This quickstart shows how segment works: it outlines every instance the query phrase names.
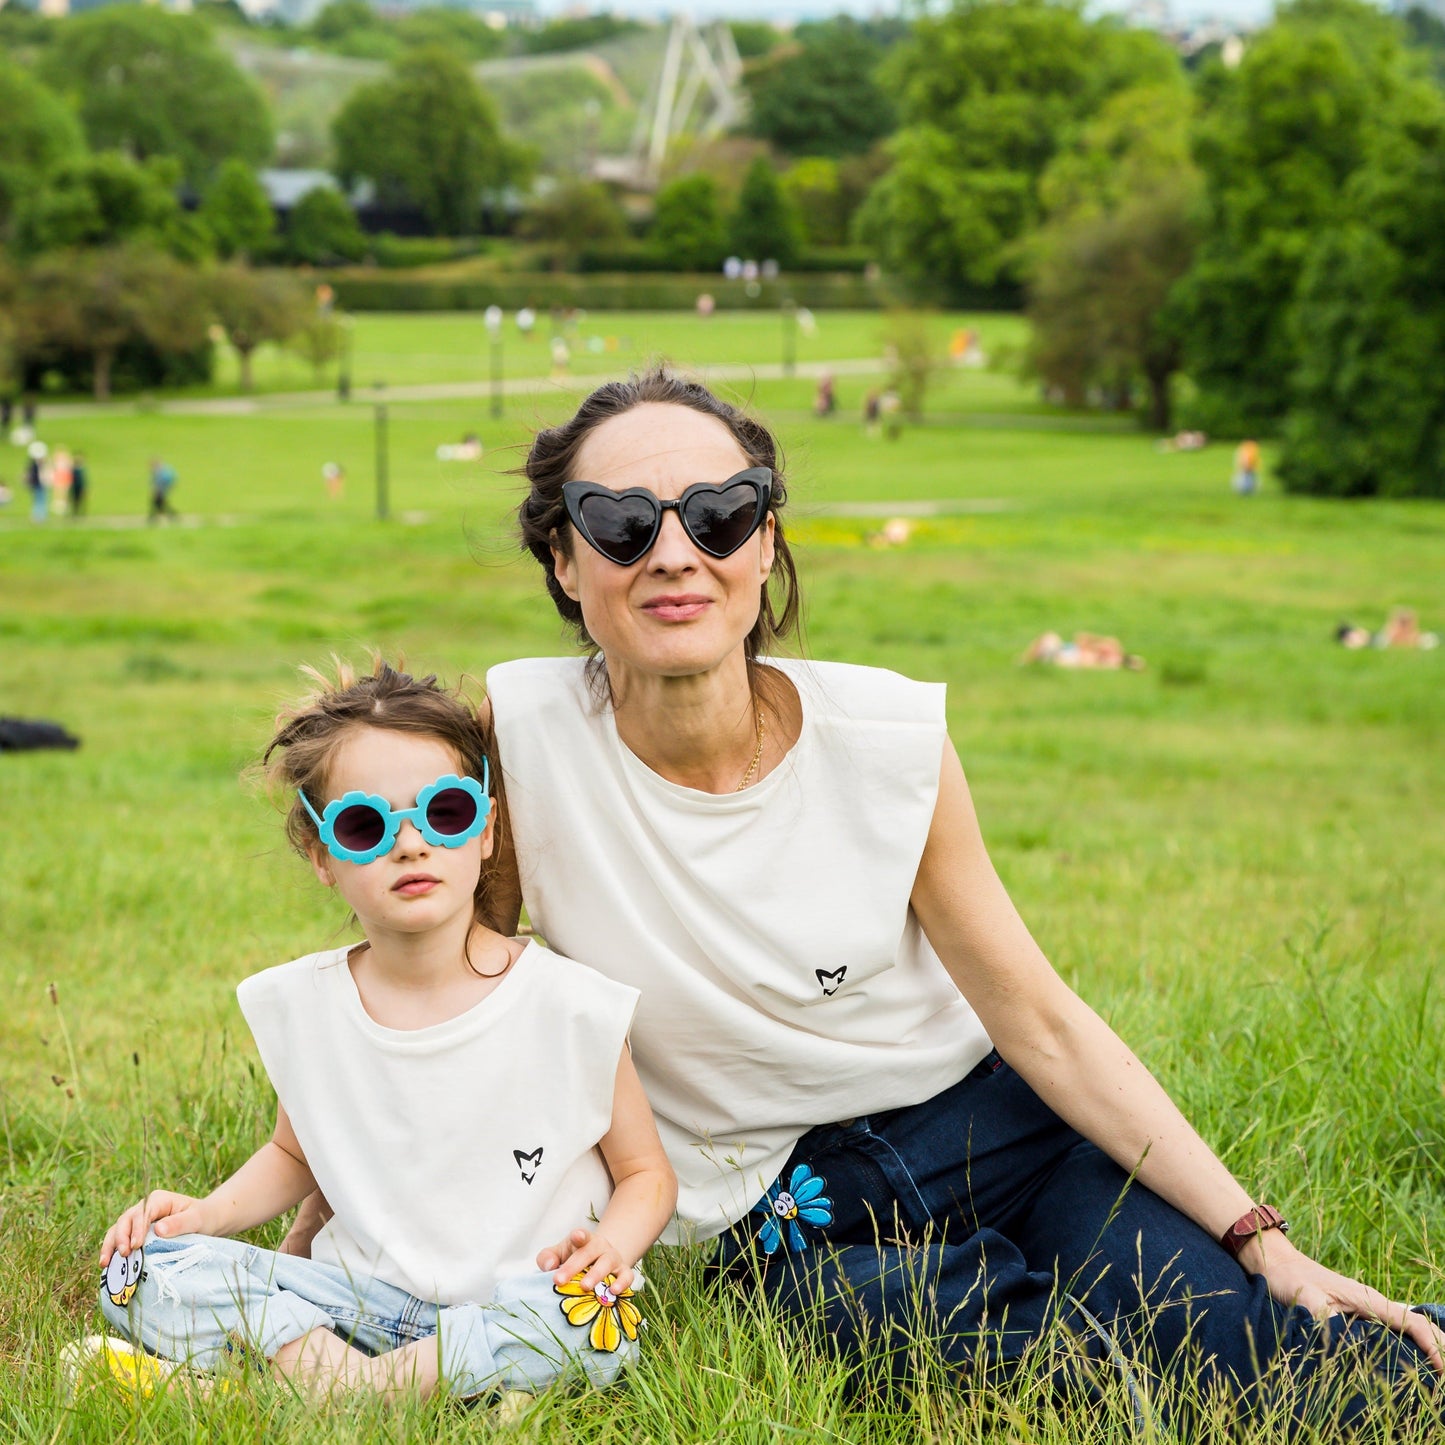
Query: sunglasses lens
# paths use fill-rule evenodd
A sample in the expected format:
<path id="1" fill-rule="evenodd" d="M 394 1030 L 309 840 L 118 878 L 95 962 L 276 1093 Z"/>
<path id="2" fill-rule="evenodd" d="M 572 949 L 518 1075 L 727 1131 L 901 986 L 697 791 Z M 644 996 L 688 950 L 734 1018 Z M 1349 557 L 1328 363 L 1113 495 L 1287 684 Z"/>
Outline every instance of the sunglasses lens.
<path id="1" fill-rule="evenodd" d="M 580 510 L 586 530 L 593 545 L 602 555 L 621 565 L 630 565 L 646 552 L 655 535 L 659 513 L 657 505 L 640 496 L 609 496 L 593 492 L 583 499 Z"/>
<path id="2" fill-rule="evenodd" d="M 744 543 L 755 529 L 758 506 L 758 493 L 755 487 L 747 483 L 739 483 L 716 491 L 696 492 L 689 496 L 683 509 L 688 532 L 699 547 L 719 558 L 729 555 Z"/>
<path id="3" fill-rule="evenodd" d="M 353 804 L 341 810 L 333 820 L 332 830 L 336 843 L 353 852 L 366 852 L 378 846 L 385 835 L 386 827 L 384 817 L 373 807 L 366 804 Z"/>
<path id="4" fill-rule="evenodd" d="M 462 834 L 472 827 L 478 815 L 478 803 L 470 793 L 460 788 L 447 788 L 436 794 L 428 801 L 426 808 L 426 820 L 431 829 L 439 835 L 446 837 Z"/>

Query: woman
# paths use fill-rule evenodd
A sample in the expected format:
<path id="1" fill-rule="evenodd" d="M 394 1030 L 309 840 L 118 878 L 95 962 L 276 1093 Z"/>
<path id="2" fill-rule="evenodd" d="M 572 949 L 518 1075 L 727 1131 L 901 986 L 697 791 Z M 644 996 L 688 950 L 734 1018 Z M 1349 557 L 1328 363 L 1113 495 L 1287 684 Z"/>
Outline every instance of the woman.
<path id="1" fill-rule="evenodd" d="M 568 422 L 539 433 L 528 457 L 520 527 L 555 604 L 592 656 L 506 663 L 488 674 L 522 899 L 549 943 L 640 989 L 633 1050 L 681 1186 L 676 1240 L 722 1237 L 721 1265 L 754 1278 L 785 1308 L 821 1307 L 833 1338 L 878 1354 L 925 1328 L 959 1369 L 1009 1368 L 1057 1322 L 1098 1359 L 1121 1343 L 1136 1373 L 1260 1403 L 1258 1375 L 1278 1356 L 1285 1380 L 1309 1386 L 1327 1344 L 1379 1351 L 1387 1379 L 1441 1370 L 1440 1341 L 1426 1317 L 1318 1264 L 1289 1243 L 1279 1217 L 1231 1177 L 1136 1058 L 1052 970 L 1015 912 L 985 853 L 961 766 L 944 727 L 942 690 L 873 669 L 763 659 L 796 619 L 797 581 L 779 518 L 786 495 L 772 436 L 702 387 L 659 370 L 596 390 Z M 1361 1394 L 1335 1407 L 1362 1412 Z"/>

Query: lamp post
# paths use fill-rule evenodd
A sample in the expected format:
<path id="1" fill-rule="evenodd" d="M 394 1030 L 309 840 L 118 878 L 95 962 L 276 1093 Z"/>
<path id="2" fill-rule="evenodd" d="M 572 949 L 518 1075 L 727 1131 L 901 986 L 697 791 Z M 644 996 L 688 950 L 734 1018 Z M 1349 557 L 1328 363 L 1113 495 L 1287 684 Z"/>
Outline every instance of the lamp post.
<path id="1" fill-rule="evenodd" d="M 503 369 L 502 340 L 503 312 L 499 306 L 494 304 L 487 307 L 483 318 L 489 336 L 490 346 L 491 415 L 494 419 L 503 416 Z"/>
<path id="2" fill-rule="evenodd" d="M 337 318 L 341 329 L 340 340 L 340 359 L 337 386 L 337 400 L 343 402 L 349 401 L 351 390 L 352 353 L 353 335 L 353 319 L 349 314 L 343 313 Z"/>
<path id="3" fill-rule="evenodd" d="M 389 515 L 388 478 L 389 465 L 388 412 L 384 399 L 385 381 L 377 381 L 375 385 L 376 398 L 373 410 L 374 424 L 376 515 L 378 521 L 386 521 Z"/>
<path id="4" fill-rule="evenodd" d="M 795 374 L 797 329 L 797 304 L 791 296 L 785 296 L 781 304 L 782 340 L 782 375 L 790 377 Z"/>

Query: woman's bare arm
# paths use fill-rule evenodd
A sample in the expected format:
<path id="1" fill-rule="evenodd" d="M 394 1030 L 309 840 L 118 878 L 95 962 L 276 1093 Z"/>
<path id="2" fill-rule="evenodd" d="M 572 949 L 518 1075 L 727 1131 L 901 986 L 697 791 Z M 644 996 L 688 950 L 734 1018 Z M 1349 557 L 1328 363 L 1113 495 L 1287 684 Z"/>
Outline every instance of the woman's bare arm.
<path id="1" fill-rule="evenodd" d="M 1106 1023 L 1063 982 L 1029 934 L 988 858 L 959 759 L 951 743 L 945 746 L 937 804 L 911 902 L 928 938 L 1004 1058 L 1055 1112 L 1119 1164 L 1217 1239 L 1254 1204 L 1253 1199 L 1185 1119 L 1163 1088 Z M 1274 1297 L 1325 1314 L 1341 1310 L 1380 1320 L 1411 1336 L 1442 1370 L 1441 1339 L 1424 1317 L 1352 1280 L 1323 1268 L 1274 1230 L 1249 1242 L 1240 1257 L 1246 1270 L 1267 1274 Z"/>

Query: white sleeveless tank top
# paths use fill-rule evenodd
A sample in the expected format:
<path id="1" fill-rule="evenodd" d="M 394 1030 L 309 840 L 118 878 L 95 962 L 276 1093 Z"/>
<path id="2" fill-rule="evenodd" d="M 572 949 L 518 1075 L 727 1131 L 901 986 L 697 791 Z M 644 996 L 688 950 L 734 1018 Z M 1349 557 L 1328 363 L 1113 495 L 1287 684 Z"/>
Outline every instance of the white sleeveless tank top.
<path id="1" fill-rule="evenodd" d="M 634 1058 L 680 1184 L 678 1216 L 667 1242 L 714 1237 L 747 1212 L 775 1179 L 799 1136 L 815 1125 L 924 1101 L 962 1078 L 991 1048 L 981 1023 L 946 974 L 909 905 L 934 807 L 945 738 L 944 689 L 881 670 L 840 664 L 773 661 L 797 686 L 803 707 L 802 735 L 778 768 L 741 794 L 715 795 L 676 785 L 654 773 L 620 742 L 610 708 L 593 700 L 580 658 L 526 659 L 495 667 L 487 674 L 525 903 L 531 921 L 554 946 L 641 992 L 631 1038 Z"/>
<path id="2" fill-rule="evenodd" d="M 535 1272 L 537 1251 L 598 1218 L 612 1194 L 611 1180 L 597 1145 L 610 1128 L 615 1077 L 636 1001 L 635 992 L 531 942 L 493 991 L 464 1014 L 416 1031 L 386 1028 L 367 1015 L 347 962 L 347 946 L 314 954 L 251 976 L 238 986 L 238 999 L 278 1098 L 289 1116 L 314 1177 L 336 1214 L 313 1240 L 312 1257 L 360 1279 L 379 1278 L 421 1299 L 444 1305 L 488 1302 L 497 1279 Z"/>

